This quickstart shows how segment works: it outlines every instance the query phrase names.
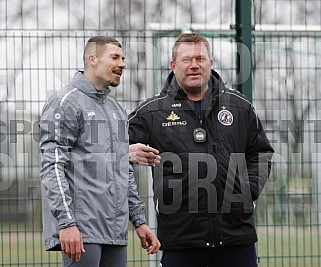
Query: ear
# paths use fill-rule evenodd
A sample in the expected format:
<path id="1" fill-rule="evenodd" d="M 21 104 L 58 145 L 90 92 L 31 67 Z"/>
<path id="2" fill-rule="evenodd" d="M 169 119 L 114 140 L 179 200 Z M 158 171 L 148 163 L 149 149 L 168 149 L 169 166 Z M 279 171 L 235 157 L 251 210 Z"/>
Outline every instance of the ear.
<path id="1" fill-rule="evenodd" d="M 170 66 L 173 72 L 174 72 L 176 65 L 174 61 L 172 59 L 170 62 Z"/>
<path id="2" fill-rule="evenodd" d="M 97 62 L 97 57 L 93 54 L 89 54 L 88 57 L 88 64 L 92 66 L 96 66 Z"/>

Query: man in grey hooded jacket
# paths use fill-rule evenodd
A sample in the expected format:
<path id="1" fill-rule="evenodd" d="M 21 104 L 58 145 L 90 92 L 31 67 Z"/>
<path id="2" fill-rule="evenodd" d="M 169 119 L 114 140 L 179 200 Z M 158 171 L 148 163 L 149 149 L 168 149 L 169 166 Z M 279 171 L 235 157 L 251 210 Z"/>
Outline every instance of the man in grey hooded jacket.
<path id="1" fill-rule="evenodd" d="M 147 254 L 156 253 L 161 245 L 151 230 L 146 224 L 144 212 L 144 204 L 138 195 L 137 188 L 128 156 L 128 135 L 126 111 L 112 98 L 108 94 L 110 90 L 108 86 L 118 87 L 124 67 L 124 57 L 120 43 L 114 38 L 102 36 L 96 36 L 89 39 L 84 50 L 84 73 L 76 72 L 71 84 L 61 89 L 47 101 L 44 107 L 40 122 L 40 148 L 42 155 L 42 166 L 40 174 L 43 187 L 43 224 L 46 250 L 62 250 L 64 266 L 119 267 L 126 266 L 127 237 L 128 219 L 132 222 L 141 241 L 143 248 L 147 249 Z"/>

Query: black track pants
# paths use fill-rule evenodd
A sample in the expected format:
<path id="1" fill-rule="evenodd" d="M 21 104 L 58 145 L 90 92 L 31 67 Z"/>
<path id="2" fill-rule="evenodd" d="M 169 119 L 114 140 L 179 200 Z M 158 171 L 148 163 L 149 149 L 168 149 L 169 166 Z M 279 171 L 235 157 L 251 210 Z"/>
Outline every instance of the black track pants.
<path id="1" fill-rule="evenodd" d="M 164 250 L 161 261 L 161 267 L 257 267 L 257 257 L 255 248 L 255 244 L 247 246 L 234 246 L 228 247 L 206 248 L 168 250 Z"/>

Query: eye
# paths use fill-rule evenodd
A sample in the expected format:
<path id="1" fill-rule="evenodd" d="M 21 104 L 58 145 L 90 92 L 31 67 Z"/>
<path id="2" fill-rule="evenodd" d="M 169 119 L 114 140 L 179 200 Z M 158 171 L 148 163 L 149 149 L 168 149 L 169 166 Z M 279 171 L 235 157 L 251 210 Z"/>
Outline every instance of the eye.
<path id="1" fill-rule="evenodd" d="M 180 60 L 184 63 L 189 63 L 191 59 L 189 57 L 185 57 Z"/>
<path id="2" fill-rule="evenodd" d="M 204 62 L 207 60 L 205 57 L 201 57 L 197 59 L 199 60 L 197 61 Z"/>

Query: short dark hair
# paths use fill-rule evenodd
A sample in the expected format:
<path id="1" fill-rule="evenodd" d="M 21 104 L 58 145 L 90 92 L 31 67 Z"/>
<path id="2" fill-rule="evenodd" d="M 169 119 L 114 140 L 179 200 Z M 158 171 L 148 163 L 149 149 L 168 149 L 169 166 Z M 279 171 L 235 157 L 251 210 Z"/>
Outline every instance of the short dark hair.
<path id="1" fill-rule="evenodd" d="M 112 37 L 106 36 L 92 36 L 87 42 L 84 49 L 83 60 L 86 67 L 86 56 L 91 53 L 95 53 L 95 55 L 100 56 L 105 50 L 105 45 L 108 44 L 113 44 L 121 48 L 123 48 L 122 47 L 119 41 Z"/>
<path id="2" fill-rule="evenodd" d="M 185 43 L 195 43 L 193 44 L 200 43 L 204 43 L 208 51 L 209 56 L 211 56 L 210 48 L 208 40 L 204 37 L 199 34 L 195 33 L 181 33 L 183 34 L 179 35 L 172 48 L 172 60 L 175 61 L 177 56 L 177 50 L 180 44 Z"/>

